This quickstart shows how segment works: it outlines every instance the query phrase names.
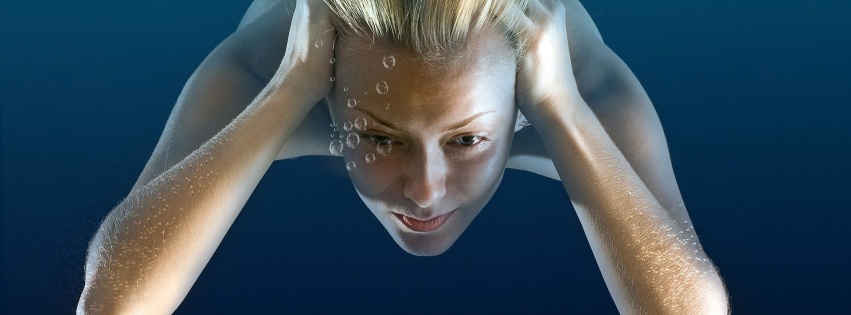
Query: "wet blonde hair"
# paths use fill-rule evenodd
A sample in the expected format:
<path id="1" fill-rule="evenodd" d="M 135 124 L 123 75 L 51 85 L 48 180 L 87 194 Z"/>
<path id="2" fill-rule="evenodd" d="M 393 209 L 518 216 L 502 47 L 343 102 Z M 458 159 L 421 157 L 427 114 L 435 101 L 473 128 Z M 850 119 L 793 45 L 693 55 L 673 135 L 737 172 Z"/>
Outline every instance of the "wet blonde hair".
<path id="1" fill-rule="evenodd" d="M 529 0 L 324 0 L 331 10 L 338 33 L 343 39 L 356 36 L 403 48 L 427 59 L 441 59 L 462 48 L 468 41 L 468 37 L 488 27 L 495 27 L 505 35 L 514 49 L 516 58 L 522 54 L 522 34 L 519 18 L 514 12 L 525 12 Z"/>

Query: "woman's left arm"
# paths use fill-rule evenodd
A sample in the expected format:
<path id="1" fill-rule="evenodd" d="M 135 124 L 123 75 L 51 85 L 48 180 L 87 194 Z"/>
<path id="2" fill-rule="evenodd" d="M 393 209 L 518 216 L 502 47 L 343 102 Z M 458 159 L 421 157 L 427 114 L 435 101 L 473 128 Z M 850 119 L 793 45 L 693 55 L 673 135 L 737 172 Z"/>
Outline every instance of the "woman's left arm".
<path id="1" fill-rule="evenodd" d="M 568 38 L 576 38 L 567 25 L 565 5 L 549 0 L 532 0 L 524 16 L 528 35 L 527 50 L 518 70 L 517 95 L 519 108 L 538 131 L 561 180 L 572 201 L 607 285 L 620 312 L 626 314 L 726 314 L 728 310 L 727 296 L 721 278 L 701 247 L 690 223 L 674 178 L 663 132 L 653 107 L 634 75 L 596 36 L 586 36 L 581 45 L 597 45 L 596 50 L 583 47 L 582 51 L 596 51 L 594 55 L 571 55 L 579 50 L 568 45 Z"/>

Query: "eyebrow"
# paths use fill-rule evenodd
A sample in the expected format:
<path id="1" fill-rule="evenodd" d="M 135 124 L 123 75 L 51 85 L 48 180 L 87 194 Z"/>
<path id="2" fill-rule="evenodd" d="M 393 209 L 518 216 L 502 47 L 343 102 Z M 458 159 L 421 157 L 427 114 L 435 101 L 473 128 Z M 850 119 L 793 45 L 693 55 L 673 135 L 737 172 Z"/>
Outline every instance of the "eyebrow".
<path id="1" fill-rule="evenodd" d="M 371 112 L 367 110 L 362 108 L 355 107 L 352 109 L 360 111 L 368 115 L 369 116 L 378 123 L 386 127 L 395 131 L 399 131 L 397 129 L 393 127 L 393 124 L 391 124 L 379 118 L 374 114 Z"/>
<path id="2" fill-rule="evenodd" d="M 451 126 L 444 129 L 443 132 L 447 132 L 459 129 L 465 126 L 474 120 L 478 118 L 483 115 L 494 112 L 493 110 L 490 110 L 477 113 L 463 120 L 456 124 Z M 354 109 L 363 112 L 369 116 L 378 123 L 386 127 L 395 131 L 400 131 L 392 126 L 394 125 L 379 118 L 374 114 L 367 109 L 355 107 Z"/>

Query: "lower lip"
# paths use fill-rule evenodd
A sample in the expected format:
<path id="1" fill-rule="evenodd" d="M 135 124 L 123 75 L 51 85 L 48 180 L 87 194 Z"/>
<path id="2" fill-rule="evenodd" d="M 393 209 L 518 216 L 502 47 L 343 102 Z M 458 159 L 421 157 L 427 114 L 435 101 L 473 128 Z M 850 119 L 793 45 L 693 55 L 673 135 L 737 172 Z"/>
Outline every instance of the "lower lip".
<path id="1" fill-rule="evenodd" d="M 441 215 L 430 220 L 422 221 L 405 216 L 397 213 L 392 214 L 407 227 L 414 231 L 419 232 L 431 232 L 436 230 L 440 228 L 448 219 L 454 212 L 454 210 L 452 211 Z"/>

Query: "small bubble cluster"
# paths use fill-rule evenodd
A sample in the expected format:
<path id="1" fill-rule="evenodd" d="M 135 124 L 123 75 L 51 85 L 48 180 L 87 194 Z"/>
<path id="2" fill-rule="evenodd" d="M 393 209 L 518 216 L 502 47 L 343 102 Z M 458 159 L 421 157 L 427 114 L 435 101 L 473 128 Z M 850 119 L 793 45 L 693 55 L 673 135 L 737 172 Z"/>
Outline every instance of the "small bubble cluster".
<path id="1" fill-rule="evenodd" d="M 329 149 L 330 153 L 334 156 L 342 156 L 343 146 L 342 141 L 338 140 L 332 140 L 329 146 Z"/>
<path id="2" fill-rule="evenodd" d="M 386 81 L 381 81 L 376 84 L 376 92 L 379 94 L 384 94 L 388 92 L 389 90 L 389 86 Z"/>
<path id="3" fill-rule="evenodd" d="M 366 118 L 362 117 L 359 117 L 355 119 L 354 124 L 354 128 L 361 131 L 365 130 L 367 123 L 367 122 Z"/>
<path id="4" fill-rule="evenodd" d="M 392 149 L 392 145 L 389 143 L 385 143 L 387 144 L 381 144 L 376 146 L 376 151 L 381 155 L 385 156 L 391 153 Z"/>
<path id="5" fill-rule="evenodd" d="M 387 69 L 392 69 L 396 64 L 396 60 L 394 56 L 392 55 L 388 56 L 386 56 L 384 57 L 382 62 L 383 66 Z"/>
<path id="6" fill-rule="evenodd" d="M 358 134 L 354 133 L 349 133 L 346 139 L 346 143 L 349 148 L 354 149 L 356 148 L 360 141 L 360 138 Z"/>

